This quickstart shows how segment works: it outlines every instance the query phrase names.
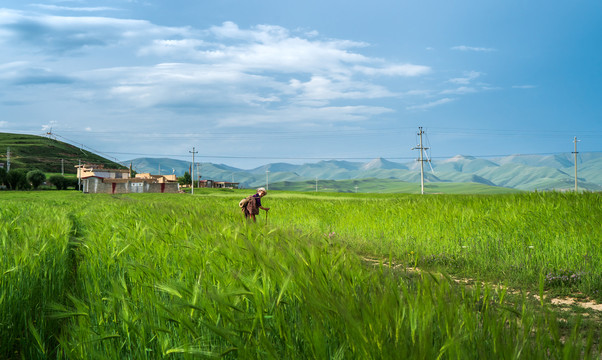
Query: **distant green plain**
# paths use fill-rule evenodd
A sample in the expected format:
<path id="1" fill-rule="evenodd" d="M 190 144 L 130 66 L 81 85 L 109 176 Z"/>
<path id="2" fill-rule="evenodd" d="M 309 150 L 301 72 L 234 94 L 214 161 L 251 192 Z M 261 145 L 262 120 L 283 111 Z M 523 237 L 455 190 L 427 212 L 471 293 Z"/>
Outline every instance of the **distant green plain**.
<path id="1" fill-rule="evenodd" d="M 288 182 L 277 182 L 269 185 L 270 189 L 277 190 L 311 192 L 321 192 L 372 193 L 396 193 L 417 194 L 421 194 L 421 187 L 420 183 L 412 183 L 394 179 L 383 179 L 367 178 L 369 179 L 345 180 L 319 180 L 316 185 L 316 181 Z M 522 191 L 509 188 L 492 186 L 476 183 L 448 183 L 442 182 L 434 183 L 426 182 L 424 188 L 425 194 L 499 194 L 519 193 Z"/>

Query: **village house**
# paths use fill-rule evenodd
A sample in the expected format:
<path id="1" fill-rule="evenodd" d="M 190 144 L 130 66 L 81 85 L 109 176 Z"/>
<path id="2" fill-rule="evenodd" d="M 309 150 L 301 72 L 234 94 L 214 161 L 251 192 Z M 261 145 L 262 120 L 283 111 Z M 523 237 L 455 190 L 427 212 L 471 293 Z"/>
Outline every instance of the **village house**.
<path id="1" fill-rule="evenodd" d="M 200 188 L 221 188 L 238 189 L 239 185 L 239 183 L 233 182 L 217 181 L 211 180 L 200 180 L 198 183 Z"/>
<path id="2" fill-rule="evenodd" d="M 112 194 L 135 193 L 177 193 L 179 189 L 175 175 L 152 175 L 149 173 L 138 174 L 133 178 L 130 177 L 130 170 L 126 169 L 106 169 L 101 165 L 96 165 L 87 164 L 76 166 L 78 177 L 81 181 L 84 193 L 105 193 Z"/>
<path id="3" fill-rule="evenodd" d="M 153 179 L 160 183 L 177 182 L 177 178 L 175 174 L 165 175 L 152 175 L 149 173 L 139 173 L 141 174 L 136 174 L 135 178 L 138 179 Z"/>
<path id="4" fill-rule="evenodd" d="M 223 181 L 215 181 L 213 187 L 216 188 L 222 188 L 237 189 L 239 185 L 239 183 Z"/>

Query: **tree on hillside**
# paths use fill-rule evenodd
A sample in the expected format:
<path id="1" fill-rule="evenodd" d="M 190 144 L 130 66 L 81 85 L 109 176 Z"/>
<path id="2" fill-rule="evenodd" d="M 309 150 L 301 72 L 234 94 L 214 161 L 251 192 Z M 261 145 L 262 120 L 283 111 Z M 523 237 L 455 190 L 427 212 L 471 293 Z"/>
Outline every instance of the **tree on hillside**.
<path id="1" fill-rule="evenodd" d="M 67 187 L 67 181 L 64 176 L 58 175 L 53 175 L 47 180 L 53 185 L 58 189 L 56 190 L 65 190 Z"/>
<path id="2" fill-rule="evenodd" d="M 42 171 L 38 170 L 33 170 L 29 172 L 28 172 L 26 176 L 27 181 L 33 186 L 34 190 L 38 188 L 39 186 L 43 184 L 46 179 L 46 176 Z"/>
<path id="3" fill-rule="evenodd" d="M 6 182 L 8 187 L 13 190 L 26 190 L 30 188 L 29 184 L 26 177 L 27 172 L 23 169 L 12 169 L 7 173 L 6 178 Z"/>
<path id="4" fill-rule="evenodd" d="M 192 179 L 190 174 L 189 172 L 185 172 L 185 173 L 183 176 L 178 179 L 178 183 L 183 186 L 185 185 L 189 185 L 192 183 Z"/>

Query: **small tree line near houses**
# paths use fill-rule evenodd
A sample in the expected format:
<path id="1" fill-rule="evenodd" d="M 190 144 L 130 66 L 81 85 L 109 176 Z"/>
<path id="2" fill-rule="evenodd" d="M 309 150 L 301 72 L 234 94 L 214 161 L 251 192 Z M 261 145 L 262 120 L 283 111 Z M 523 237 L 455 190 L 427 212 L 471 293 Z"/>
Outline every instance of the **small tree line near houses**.
<path id="1" fill-rule="evenodd" d="M 47 177 L 45 173 L 36 169 L 30 170 L 19 168 L 8 171 L 4 168 L 0 168 L 0 188 L 11 190 L 36 190 L 43 187 L 45 188 L 52 187 L 58 190 L 65 190 L 70 187 L 77 188 L 77 179 L 69 178 L 57 174 Z"/>

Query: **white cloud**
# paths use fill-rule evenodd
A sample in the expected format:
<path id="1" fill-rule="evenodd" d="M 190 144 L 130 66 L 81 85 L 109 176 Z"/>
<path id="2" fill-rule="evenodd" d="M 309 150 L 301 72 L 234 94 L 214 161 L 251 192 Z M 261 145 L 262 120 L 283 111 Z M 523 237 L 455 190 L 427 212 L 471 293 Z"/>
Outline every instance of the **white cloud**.
<path id="1" fill-rule="evenodd" d="M 512 87 L 512 88 L 519 89 L 532 89 L 538 87 L 534 85 L 515 85 L 513 86 Z"/>
<path id="2" fill-rule="evenodd" d="M 10 51 L 44 54 L 49 61 L 39 57 L 30 57 L 28 62 L 0 64 L 0 77 L 10 72 L 23 83 L 36 84 L 65 85 L 61 90 L 62 97 L 107 111 L 125 114 L 131 111 L 138 114 L 163 111 L 185 116 L 202 113 L 207 121 L 213 124 L 224 124 L 283 121 L 314 122 L 361 121 L 393 110 L 386 107 L 369 105 L 368 101 L 402 96 L 380 83 L 383 78 L 415 78 L 431 73 L 431 67 L 416 64 L 392 62 L 366 55 L 360 51 L 369 44 L 354 41 L 324 38 L 314 31 L 292 31 L 275 25 L 259 25 L 249 28 L 241 28 L 231 21 L 202 30 L 185 27 L 158 26 L 147 21 L 105 17 L 44 15 L 22 11 L 0 10 L 0 32 L 7 31 Z M 76 64 L 78 69 L 69 68 L 69 64 Z"/>
<path id="3" fill-rule="evenodd" d="M 441 91 L 441 94 L 455 94 L 460 95 L 464 94 L 473 93 L 477 91 L 475 88 L 462 86 L 455 89 L 450 89 Z"/>
<path id="4" fill-rule="evenodd" d="M 427 74 L 431 72 L 431 68 L 427 66 L 408 64 L 400 64 L 398 65 L 388 65 L 384 67 L 380 68 L 376 67 L 356 66 L 355 70 L 368 75 L 400 76 L 418 76 Z"/>
<path id="5" fill-rule="evenodd" d="M 0 33 L 4 35 L 1 40 L 17 49 L 31 50 L 36 52 L 57 55 L 62 55 L 95 47 L 123 46 L 136 47 L 142 42 L 153 38 L 162 37 L 189 36 L 189 30 L 185 28 L 167 27 L 157 26 L 147 21 L 104 17 L 93 17 L 61 16 L 30 13 L 6 9 L 0 9 Z"/>
<path id="6" fill-rule="evenodd" d="M 53 127 L 57 125 L 59 123 L 56 121 L 50 121 L 48 124 L 42 125 L 41 130 L 44 132 L 48 132 L 52 131 Z"/>
<path id="7" fill-rule="evenodd" d="M 80 72 L 77 76 L 87 82 L 99 85 L 96 96 L 85 92 L 79 94 L 86 98 L 94 98 L 98 101 L 116 101 L 138 108 L 166 107 L 174 111 L 191 109 L 220 108 L 232 111 L 238 107 L 248 106 L 261 108 L 267 111 L 275 105 L 287 110 L 293 107 L 327 107 L 332 101 L 340 100 L 360 102 L 365 100 L 400 96 L 385 87 L 365 78 L 366 75 L 417 77 L 431 72 L 430 67 L 410 64 L 396 64 L 373 58 L 351 51 L 354 47 L 364 47 L 364 43 L 336 40 L 307 39 L 291 35 L 289 31 L 280 27 L 264 25 L 245 30 L 232 23 L 225 23 L 218 27 L 213 27 L 202 36 L 176 39 L 155 39 L 137 51 L 139 56 L 156 56 L 186 60 L 181 62 L 160 63 L 154 66 L 119 67 Z M 364 108 L 353 105 L 346 108 L 347 119 L 355 118 L 350 113 Z"/>
<path id="8" fill-rule="evenodd" d="M 431 96 L 432 92 L 432 90 L 428 90 L 422 89 L 424 90 L 412 90 L 404 92 L 404 95 L 411 96 L 416 96 L 427 97 Z"/>
<path id="9" fill-rule="evenodd" d="M 438 100 L 423 104 L 410 106 L 405 109 L 412 110 L 424 110 L 452 102 L 454 100 L 450 98 L 443 98 Z"/>
<path id="10" fill-rule="evenodd" d="M 479 72 L 473 71 L 469 71 L 471 72 L 465 72 L 463 77 L 455 78 L 449 80 L 449 82 L 456 84 L 461 84 L 465 85 L 470 83 L 473 80 L 483 75 Z"/>
<path id="11" fill-rule="evenodd" d="M 225 67 L 229 66 L 244 71 L 319 74 L 330 77 L 359 75 L 404 76 L 418 76 L 427 74 L 431 71 L 430 67 L 421 65 L 388 63 L 380 59 L 368 57 L 352 50 L 368 46 L 364 43 L 344 40 L 326 40 L 314 38 L 317 34 L 305 38 L 292 35 L 289 30 L 276 26 L 261 25 L 250 29 L 241 29 L 233 22 L 227 22 L 219 26 L 215 26 L 206 31 L 204 38 L 168 40 L 157 40 L 140 50 L 139 55 L 153 55 L 168 56 L 177 59 L 207 63 L 218 63 Z"/>
<path id="12" fill-rule="evenodd" d="M 243 115 L 245 116 L 238 115 L 221 118 L 219 121 L 219 126 L 242 126 L 252 124 L 272 124 L 303 123 L 306 127 L 313 124 L 320 125 L 329 123 L 344 122 L 353 122 L 364 121 L 374 116 L 392 112 L 392 110 L 384 107 L 368 106 L 342 106 L 338 107 L 330 106 L 319 107 L 303 106 L 292 107 L 292 108 L 253 112 Z"/>
<path id="13" fill-rule="evenodd" d="M 482 52 L 493 52 L 498 50 L 494 48 L 478 47 L 477 47 L 461 45 L 459 46 L 455 46 L 450 49 L 454 50 L 463 51 Z"/>
<path id="14" fill-rule="evenodd" d="M 396 96 L 385 88 L 374 84 L 349 81 L 334 81 L 325 77 L 319 76 L 314 76 L 308 81 L 303 83 L 295 79 L 291 80 L 290 84 L 291 88 L 300 92 L 298 98 L 302 100 L 308 100 L 321 101 L 337 99 L 367 99 L 389 97 Z"/>
<path id="15" fill-rule="evenodd" d="M 8 122 L 6 121 L 0 121 L 0 128 L 2 127 L 6 127 L 8 124 Z"/>
<path id="16" fill-rule="evenodd" d="M 4 71 L 8 69 L 13 69 L 21 67 L 28 64 L 28 62 L 26 61 L 15 61 L 7 63 L 1 64 L 0 65 L 0 71 Z"/>
<path id="17" fill-rule="evenodd" d="M 317 37 L 319 34 L 319 32 L 315 30 L 313 30 L 305 32 L 305 36 L 309 37 L 310 38 Z"/>
<path id="18" fill-rule="evenodd" d="M 40 4 L 30 4 L 30 6 L 38 8 L 45 10 L 58 11 L 63 11 L 86 12 L 110 11 L 116 11 L 121 9 L 110 7 L 71 7 L 54 5 Z"/>

